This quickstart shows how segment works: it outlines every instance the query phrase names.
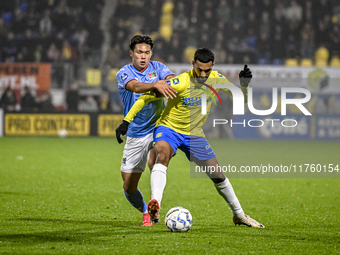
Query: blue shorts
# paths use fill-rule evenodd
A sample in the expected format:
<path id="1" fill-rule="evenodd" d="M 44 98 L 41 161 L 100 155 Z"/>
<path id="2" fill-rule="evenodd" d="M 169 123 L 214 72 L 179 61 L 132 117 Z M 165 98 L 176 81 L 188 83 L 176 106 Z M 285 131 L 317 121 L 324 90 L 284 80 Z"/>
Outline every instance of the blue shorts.
<path id="1" fill-rule="evenodd" d="M 195 158 L 199 160 L 203 160 L 204 161 L 216 157 L 216 155 L 208 142 L 205 137 L 193 136 L 181 134 L 177 132 L 170 128 L 163 126 L 159 126 L 154 129 L 154 141 L 155 143 L 159 141 L 166 141 L 173 148 L 175 155 L 178 148 L 184 152 L 189 160 L 190 161 L 194 161 Z"/>

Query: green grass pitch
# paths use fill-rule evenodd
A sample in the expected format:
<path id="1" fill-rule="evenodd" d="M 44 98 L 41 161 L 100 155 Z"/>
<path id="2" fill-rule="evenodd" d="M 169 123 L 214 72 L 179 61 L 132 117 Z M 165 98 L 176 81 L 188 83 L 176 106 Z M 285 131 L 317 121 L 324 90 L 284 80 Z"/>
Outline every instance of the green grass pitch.
<path id="1" fill-rule="evenodd" d="M 243 226 L 233 226 L 231 213 L 223 199 L 219 196 L 210 180 L 205 178 L 190 178 L 189 165 L 183 153 L 179 152 L 171 162 L 168 172 L 168 181 L 163 198 L 160 223 L 148 228 L 141 227 L 141 214 L 129 204 L 123 194 L 120 167 L 123 145 L 118 145 L 113 138 L 40 138 L 2 137 L 0 141 L 0 254 L 250 254 L 333 254 L 340 253 L 340 178 L 321 179 L 315 178 L 232 178 L 231 181 L 245 212 L 264 224 L 266 229 L 254 229 Z M 242 165 L 246 159 L 249 164 L 272 163 L 281 164 L 292 161 L 303 163 L 327 163 L 340 164 L 340 142 L 319 142 L 293 141 L 289 142 L 253 141 L 212 141 L 212 147 L 227 150 L 233 165 Z M 194 219 L 191 231 L 184 233 L 168 233 L 163 221 L 165 213 L 174 206 L 183 206 L 190 210 Z M 141 178 L 140 187 L 147 202 L 150 196 L 149 183 L 150 174 L 148 169 Z"/>

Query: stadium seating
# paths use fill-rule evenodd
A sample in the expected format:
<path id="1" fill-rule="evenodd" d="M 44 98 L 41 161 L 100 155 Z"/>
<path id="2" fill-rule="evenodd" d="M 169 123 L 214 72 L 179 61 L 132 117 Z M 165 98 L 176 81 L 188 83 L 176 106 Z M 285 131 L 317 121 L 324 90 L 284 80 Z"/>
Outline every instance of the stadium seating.
<path id="1" fill-rule="evenodd" d="M 279 66 L 282 65 L 283 65 L 283 63 L 282 59 L 275 58 L 275 60 L 274 58 L 272 64 L 275 65 Z"/>
<path id="2" fill-rule="evenodd" d="M 160 33 L 165 40 L 169 42 L 171 38 L 172 34 L 172 27 L 168 25 L 162 25 L 160 28 Z"/>
<path id="3" fill-rule="evenodd" d="M 315 63 L 316 66 L 319 67 L 326 67 L 328 65 L 326 60 L 324 59 L 317 59 Z"/>
<path id="4" fill-rule="evenodd" d="M 197 49 L 194 47 L 189 47 L 191 46 L 187 47 L 184 51 L 184 54 L 188 63 L 191 63 L 192 59 L 193 60 L 195 52 Z"/>
<path id="5" fill-rule="evenodd" d="M 286 59 L 285 62 L 285 66 L 294 67 L 298 66 L 298 59 L 294 58 L 288 58 L 290 59 Z"/>
<path id="6" fill-rule="evenodd" d="M 330 66 L 333 67 L 340 67 L 340 58 L 337 56 L 333 56 L 330 62 Z"/>
<path id="7" fill-rule="evenodd" d="M 162 13 L 167 14 L 172 14 L 174 7 L 174 5 L 172 1 L 167 1 L 163 4 L 162 9 Z"/>
<path id="8" fill-rule="evenodd" d="M 258 60 L 258 64 L 261 65 L 268 65 L 269 63 L 269 62 L 268 58 L 259 58 Z"/>
<path id="9" fill-rule="evenodd" d="M 97 43 L 100 19 L 104 18 L 109 25 L 106 31 L 112 34 L 111 44 L 104 47 L 117 47 L 123 53 L 124 44 L 134 33 L 147 33 L 156 41 L 160 39 L 166 41 L 166 48 L 175 40 L 181 41 L 172 45 L 168 51 L 162 52 L 164 61 L 168 61 L 180 63 L 186 61 L 181 55 L 186 47 L 207 47 L 214 48 L 217 43 L 223 43 L 222 47 L 229 57 L 223 59 L 224 63 L 241 64 L 245 55 L 253 55 L 249 64 L 301 66 L 310 66 L 314 64 L 321 67 L 329 65 L 335 67 L 339 66 L 338 57 L 330 61 L 337 49 L 336 38 L 339 24 L 337 16 L 332 10 L 338 8 L 337 1 L 328 1 L 329 8 L 323 8 L 321 1 L 313 1 L 307 4 L 303 1 L 297 1 L 302 10 L 303 19 L 293 20 L 284 15 L 279 21 L 274 13 L 269 15 L 269 22 L 264 21 L 259 17 L 267 17 L 265 6 L 270 6 L 275 10 L 280 5 L 283 9 L 283 13 L 290 5 L 290 1 L 275 1 L 259 0 L 257 5 L 247 8 L 247 1 L 229 1 L 226 6 L 224 1 L 206 1 L 202 0 L 192 1 L 176 0 L 118 1 L 110 15 L 106 16 L 108 12 L 101 12 L 106 1 L 100 0 L 101 8 L 92 5 L 89 0 L 85 1 L 57 1 L 41 0 L 37 1 L 16 1 L 13 8 L 0 11 L 0 16 L 5 26 L 0 26 L 3 46 L 0 53 L 0 62 L 6 62 L 34 61 L 41 62 L 54 61 L 65 62 L 69 60 L 59 59 L 55 60 L 46 58 L 48 47 L 53 43 L 61 50 L 61 40 L 66 39 L 75 48 L 78 58 L 71 61 L 85 61 L 96 55 L 88 52 L 93 47 L 95 54 L 102 43 Z M 51 33 L 47 34 L 39 30 L 47 9 L 47 24 L 51 22 Z M 32 46 L 32 56 L 27 56 L 22 49 L 23 42 L 27 43 Z M 16 10 L 21 10 L 25 22 L 20 23 L 25 27 L 18 27 Z M 173 28 L 173 23 L 175 19 L 182 21 L 178 30 Z M 27 29 L 31 30 L 33 37 L 26 39 L 24 33 Z M 302 33 L 310 35 L 304 42 L 299 41 Z M 6 37 L 10 32 L 14 33 L 14 43 Z M 306 15 L 308 11 L 312 11 L 312 16 L 316 20 L 310 20 Z M 255 19 L 251 20 L 250 10 L 256 14 Z M 260 41 L 261 35 L 267 33 L 266 39 Z M 85 27 L 84 31 L 80 33 L 78 27 Z M 120 61 L 112 61 L 111 67 L 119 67 L 112 65 Z M 292 60 L 290 57 L 301 59 L 301 61 Z M 321 13 L 315 14 L 319 9 L 323 9 Z M 128 58 L 118 56 L 117 60 Z M 17 57 L 24 54 L 24 59 Z M 35 59 L 36 55 L 42 56 Z M 327 30 L 321 28 L 326 26 Z M 62 35 L 58 38 L 60 31 Z"/>
<path id="10" fill-rule="evenodd" d="M 172 2 L 173 1 L 167 1 L 163 4 L 162 11 L 162 15 L 160 21 L 160 33 L 163 38 L 168 42 L 170 41 L 173 33 L 172 26 L 173 14 L 172 14 L 174 6 Z"/>
<path id="11" fill-rule="evenodd" d="M 327 66 L 327 64 L 329 57 L 329 51 L 326 47 L 322 46 L 318 48 L 315 53 L 315 61 L 317 66 Z"/>
<path id="12" fill-rule="evenodd" d="M 313 66 L 313 62 L 312 59 L 309 59 L 305 58 L 301 60 L 300 63 L 301 66 L 310 67 L 308 66 Z"/>

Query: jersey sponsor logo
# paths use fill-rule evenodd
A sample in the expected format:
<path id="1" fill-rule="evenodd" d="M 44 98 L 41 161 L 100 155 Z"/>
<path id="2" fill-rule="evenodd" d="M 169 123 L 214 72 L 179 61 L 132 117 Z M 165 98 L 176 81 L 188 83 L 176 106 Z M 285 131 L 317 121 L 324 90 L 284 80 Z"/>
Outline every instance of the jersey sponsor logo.
<path id="1" fill-rule="evenodd" d="M 126 158 L 122 158 L 122 163 L 121 161 L 122 164 L 126 165 Z"/>
<path id="2" fill-rule="evenodd" d="M 150 79 L 158 78 L 157 77 L 157 75 L 156 71 L 152 71 L 154 72 L 148 73 L 149 80 Z"/>
<path id="3" fill-rule="evenodd" d="M 162 136 L 162 132 L 156 134 L 156 138 L 158 138 Z"/>
<path id="4" fill-rule="evenodd" d="M 191 97 L 187 98 L 183 97 L 182 100 L 182 104 L 185 106 L 195 107 L 196 106 L 201 106 L 202 102 L 201 99 L 201 97 Z M 211 102 L 213 99 L 210 97 L 207 101 L 207 102 Z"/>
<path id="5" fill-rule="evenodd" d="M 124 81 L 128 78 L 128 74 L 127 73 L 123 73 L 121 76 L 121 80 Z"/>

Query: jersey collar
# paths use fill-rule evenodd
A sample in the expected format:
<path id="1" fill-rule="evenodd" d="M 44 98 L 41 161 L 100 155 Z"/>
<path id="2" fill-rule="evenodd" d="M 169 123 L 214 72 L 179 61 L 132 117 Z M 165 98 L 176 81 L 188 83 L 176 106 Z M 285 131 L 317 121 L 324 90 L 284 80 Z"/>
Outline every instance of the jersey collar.
<path id="1" fill-rule="evenodd" d="M 148 62 L 148 64 L 145 68 L 141 69 L 140 69 L 132 63 L 133 67 L 138 70 L 138 71 L 142 73 L 148 68 L 149 64 Z"/>

